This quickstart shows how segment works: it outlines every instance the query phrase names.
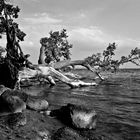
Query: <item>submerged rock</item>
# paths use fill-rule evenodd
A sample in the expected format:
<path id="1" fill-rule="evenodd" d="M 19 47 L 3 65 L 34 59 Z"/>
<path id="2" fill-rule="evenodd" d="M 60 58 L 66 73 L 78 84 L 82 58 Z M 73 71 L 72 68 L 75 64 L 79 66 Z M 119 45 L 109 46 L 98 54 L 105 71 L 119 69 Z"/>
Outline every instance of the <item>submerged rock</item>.
<path id="1" fill-rule="evenodd" d="M 36 111 L 47 110 L 49 105 L 47 101 L 43 99 L 34 99 L 28 98 L 27 102 L 26 103 L 28 108 Z"/>
<path id="2" fill-rule="evenodd" d="M 67 127 L 63 127 L 63 128 L 58 129 L 56 133 L 52 136 L 52 140 L 87 140 L 84 138 L 80 135 L 74 130 Z"/>

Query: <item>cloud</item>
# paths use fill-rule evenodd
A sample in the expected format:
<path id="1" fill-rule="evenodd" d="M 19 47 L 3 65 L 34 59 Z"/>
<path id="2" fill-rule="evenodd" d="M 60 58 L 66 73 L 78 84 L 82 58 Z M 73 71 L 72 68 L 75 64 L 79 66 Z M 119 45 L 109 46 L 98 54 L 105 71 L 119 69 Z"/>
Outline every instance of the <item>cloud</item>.
<path id="1" fill-rule="evenodd" d="M 28 17 L 24 18 L 24 21 L 28 23 L 29 24 L 53 24 L 60 23 L 63 21 L 60 19 L 54 18 L 49 15 L 46 13 L 39 13 L 41 14 L 36 14 L 31 17 Z"/>
<path id="2" fill-rule="evenodd" d="M 124 39 L 120 39 L 115 41 L 118 45 L 122 46 L 126 46 L 137 47 L 140 45 L 140 40 L 137 40 L 129 38 L 122 38 Z"/>
<path id="3" fill-rule="evenodd" d="M 140 42 L 131 38 L 129 38 L 111 34 L 112 33 L 108 33 L 102 28 L 97 26 L 79 25 L 81 24 L 76 25 L 72 25 L 71 26 L 70 21 L 69 24 L 65 24 L 65 22 L 62 22 L 63 17 L 60 18 L 60 17 L 55 20 L 48 20 L 49 18 L 52 19 L 56 19 L 45 13 L 42 13 L 38 14 L 34 14 L 34 16 L 29 18 L 26 18 L 26 22 L 25 23 L 21 22 L 23 30 L 27 33 L 27 35 L 25 39 L 25 44 L 23 41 L 23 51 L 24 51 L 31 54 L 30 60 L 34 63 L 36 63 L 39 55 L 40 44 L 39 41 L 41 37 L 43 37 L 48 36 L 50 31 L 59 31 L 63 29 L 63 28 L 67 29 L 68 36 L 68 40 L 72 45 L 73 43 L 72 54 L 72 59 L 74 60 L 79 59 L 83 59 L 93 54 L 94 53 L 100 52 L 102 53 L 103 51 L 108 45 L 110 43 L 116 42 L 117 46 L 116 55 L 117 58 L 119 58 L 123 55 L 128 55 L 131 49 L 135 48 L 136 46 L 137 48 L 140 43 Z M 82 13 L 81 14 L 81 18 L 85 18 L 87 16 Z M 34 52 L 36 52 L 36 55 L 34 55 Z M 27 20 L 27 19 L 31 19 L 32 20 Z"/>
<path id="4" fill-rule="evenodd" d="M 137 40 L 130 38 L 114 35 L 111 35 L 107 33 L 98 27 L 94 26 L 89 26 L 91 27 L 76 27 L 72 29 L 69 31 L 69 35 L 70 41 L 78 42 L 82 42 L 86 44 L 86 43 L 88 44 L 92 43 L 93 45 L 93 43 L 101 45 L 103 44 L 107 44 L 115 42 L 115 43 L 119 45 L 117 46 L 124 47 L 129 46 L 134 47 L 134 46 L 138 47 L 140 45 L 140 41 L 138 40 Z"/>
<path id="5" fill-rule="evenodd" d="M 34 42 L 32 41 L 26 40 L 20 43 L 22 46 L 29 47 L 33 47 L 34 46 Z"/>
<path id="6" fill-rule="evenodd" d="M 69 38 L 69 42 L 73 44 L 72 53 L 72 59 L 82 59 L 87 57 L 88 56 L 92 55 L 94 53 L 102 52 L 109 43 L 111 39 L 112 40 L 114 39 L 111 37 L 98 27 L 96 26 L 85 27 L 79 26 L 80 27 L 75 27 L 71 28 L 69 32 L 68 31 Z M 78 52 L 80 53 L 77 53 Z"/>
<path id="7" fill-rule="evenodd" d="M 90 27 L 78 27 L 71 30 L 69 34 L 70 34 L 70 39 L 73 41 L 77 41 L 82 42 L 80 41 L 87 43 L 97 43 L 101 44 L 106 43 L 113 40 L 113 38 L 107 34 L 102 31 L 102 30 L 97 27 L 92 26 Z"/>
<path id="8" fill-rule="evenodd" d="M 139 49 L 140 41 L 129 38 L 121 38 L 123 39 L 115 40 L 115 41 L 117 45 L 116 55 L 117 54 L 118 54 L 118 58 L 120 58 L 120 56 L 124 56 L 122 55 L 126 56 L 131 53 L 130 52 L 130 51 L 135 48 L 138 47 Z"/>
<path id="9" fill-rule="evenodd" d="M 110 35 L 100 28 L 95 26 L 90 26 L 92 27 L 76 27 L 70 30 L 69 34 L 68 34 L 70 38 L 70 42 L 73 44 L 72 53 L 72 58 L 75 59 L 82 59 L 87 57 L 88 56 L 92 55 L 94 53 L 102 53 L 104 49 L 105 50 L 109 43 L 113 43 L 114 41 L 117 45 L 117 48 L 115 52 L 116 55 L 115 56 L 116 59 L 120 59 L 121 56 L 127 56 L 130 52 L 130 51 L 136 47 L 139 47 L 140 43 L 140 41 L 130 38 L 114 35 Z"/>
<path id="10" fill-rule="evenodd" d="M 28 0 L 30 1 L 24 0 L 19 1 L 21 0 L 13 0 L 13 2 L 17 3 L 20 2 L 24 3 L 22 2 L 27 3 L 29 3 L 27 4 L 34 2 L 41 2 L 38 0 Z"/>

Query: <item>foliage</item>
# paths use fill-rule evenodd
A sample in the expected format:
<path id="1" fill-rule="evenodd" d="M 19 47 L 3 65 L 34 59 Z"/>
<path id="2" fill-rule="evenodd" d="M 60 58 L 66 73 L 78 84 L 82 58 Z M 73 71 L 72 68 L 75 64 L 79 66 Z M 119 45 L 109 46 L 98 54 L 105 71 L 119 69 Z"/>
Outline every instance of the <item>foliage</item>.
<path id="1" fill-rule="evenodd" d="M 13 65 L 18 68 L 20 64 L 18 64 L 23 56 L 23 53 L 20 47 L 19 42 L 24 40 L 24 38 L 26 35 L 24 32 L 19 29 L 19 25 L 13 20 L 18 18 L 18 14 L 20 11 L 19 7 L 14 5 L 10 4 L 10 2 L 5 0 L 1 0 L 0 3 L 0 37 L 2 37 L 2 35 L 6 35 L 7 43 L 6 47 L 7 55 L 6 59 L 9 59 L 11 64 L 9 65 Z"/>
<path id="2" fill-rule="evenodd" d="M 22 31 L 19 29 L 19 25 L 15 22 L 14 22 L 13 18 L 14 19 L 18 18 L 18 14 L 20 11 L 19 7 L 17 6 L 13 6 L 13 5 L 6 2 L 6 0 L 1 0 L 0 3 L 0 34 L 2 38 L 2 35 L 6 33 L 6 36 L 8 32 L 9 33 L 8 37 L 9 35 L 10 39 L 13 39 L 14 32 L 18 40 L 23 41 L 26 34 Z"/>
<path id="3" fill-rule="evenodd" d="M 63 31 L 54 31 L 56 32 L 51 31 L 49 34 L 49 37 L 40 38 L 42 39 L 40 41 L 41 45 L 45 47 L 45 54 L 46 58 L 45 59 L 46 63 L 55 62 L 59 62 L 61 60 L 70 59 L 70 54 L 71 56 L 70 50 L 72 47 L 72 45 L 68 43 L 67 39 L 68 37 L 65 29 L 61 30 Z"/>
<path id="4" fill-rule="evenodd" d="M 115 43 L 111 43 L 113 44 L 109 44 L 107 48 L 106 47 L 106 51 L 105 49 L 101 55 L 101 53 L 93 54 L 93 55 L 86 58 L 85 61 L 87 63 L 94 67 L 94 66 L 98 66 L 99 68 L 100 69 L 105 70 L 109 70 L 111 69 L 115 71 L 121 66 L 119 65 L 123 65 L 125 63 L 130 62 L 136 64 L 138 66 L 140 66 L 140 48 L 139 50 L 136 46 L 136 48 L 131 50 L 130 54 L 127 56 L 123 56 L 119 59 L 121 60 L 114 60 L 113 57 L 115 55 L 116 45 Z"/>
<path id="5" fill-rule="evenodd" d="M 130 54 L 127 56 L 123 56 L 118 60 L 117 60 L 113 58 L 115 55 L 115 51 L 117 47 L 116 43 L 115 42 L 113 43 L 109 43 L 109 44 L 105 50 L 104 49 L 103 53 L 92 54 L 92 56 L 86 57 L 84 61 L 84 65 L 88 65 L 87 64 L 93 67 L 97 66 L 98 68 L 99 69 L 104 71 L 105 70 L 111 70 L 115 71 L 120 68 L 119 67 L 125 63 L 129 62 L 133 63 L 137 65 L 140 65 L 140 49 L 136 48 L 131 50 Z M 49 35 L 50 35 L 49 37 L 45 37 L 40 40 L 41 45 L 45 47 L 45 53 L 46 57 L 45 62 L 49 64 L 51 62 L 57 62 L 64 59 L 70 59 L 70 48 L 72 48 L 72 45 L 68 43 L 67 38 L 66 30 L 64 28 L 60 33 L 59 31 L 53 32 L 51 31 Z"/>
<path id="6" fill-rule="evenodd" d="M 131 50 L 130 54 L 127 56 L 122 56 L 120 62 L 119 60 L 119 64 L 123 64 L 127 62 L 129 62 L 133 63 L 138 66 L 140 66 L 140 48 L 139 50 L 136 46 L 136 48 Z"/>
<path id="7" fill-rule="evenodd" d="M 11 81 L 14 83 L 15 80 L 16 82 L 16 77 L 19 69 L 20 69 L 23 64 L 25 60 L 24 61 L 24 56 L 19 44 L 20 41 L 23 41 L 26 34 L 22 31 L 19 29 L 19 25 L 15 22 L 13 21 L 18 18 L 18 14 L 20 11 L 19 7 L 14 5 L 10 4 L 10 0 L 0 0 L 0 37 L 1 39 L 4 34 L 6 37 L 7 42 L 6 47 L 6 51 L 7 53 L 5 58 L 4 59 L 4 65 L 2 65 L 3 69 L 8 72 L 10 73 L 8 78 L 8 73 L 6 78 L 5 76 L 5 81 Z M 1 73 L 1 76 L 5 75 Z M 8 86 L 10 87 L 9 83 Z M 2 80 L 0 81 L 2 82 Z M 4 83 L 0 83 L 2 84 Z M 4 73 L 4 70 L 3 71 Z"/>
<path id="8" fill-rule="evenodd" d="M 92 56 L 90 56 L 85 59 L 86 63 L 91 65 L 92 66 L 100 65 L 101 61 L 102 63 L 101 58 L 101 53 L 96 53 L 98 54 L 92 54 Z"/>

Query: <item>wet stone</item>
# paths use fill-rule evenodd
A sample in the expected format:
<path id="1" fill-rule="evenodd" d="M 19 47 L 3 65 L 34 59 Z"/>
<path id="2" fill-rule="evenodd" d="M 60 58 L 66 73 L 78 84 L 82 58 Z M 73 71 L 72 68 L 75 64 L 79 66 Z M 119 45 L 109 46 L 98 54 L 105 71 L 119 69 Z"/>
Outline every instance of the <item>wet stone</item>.
<path id="1" fill-rule="evenodd" d="M 43 99 L 33 99 L 29 98 L 26 103 L 28 108 L 36 111 L 47 110 L 49 105 L 47 101 Z"/>
<path id="2" fill-rule="evenodd" d="M 9 107 L 11 112 L 16 113 L 17 112 L 21 112 L 26 109 L 26 103 L 21 99 L 17 96 L 13 96 L 9 94 L 10 95 L 6 94 L 8 95 L 2 94 L 1 96 L 4 101 L 8 106 Z"/>
<path id="3" fill-rule="evenodd" d="M 97 115 L 94 109 L 93 108 L 89 108 L 85 106 L 81 105 L 67 104 L 67 106 L 62 106 L 60 109 L 48 111 L 47 110 L 46 115 L 53 117 L 55 117 L 59 119 L 61 121 L 66 125 L 71 127 L 73 126 L 79 129 L 95 129 L 96 127 Z"/>
<path id="4" fill-rule="evenodd" d="M 66 127 L 64 127 L 59 129 L 58 129 L 56 133 L 52 136 L 52 140 L 87 140 L 85 138 L 80 135 L 74 130 L 70 128 Z"/>
<path id="5" fill-rule="evenodd" d="M 68 106 L 70 110 L 70 114 L 72 122 L 72 123 L 76 128 L 87 129 L 95 129 L 96 127 L 97 115 L 95 111 L 95 110 L 90 108 L 90 109 L 84 106 L 76 105 L 68 104 Z"/>

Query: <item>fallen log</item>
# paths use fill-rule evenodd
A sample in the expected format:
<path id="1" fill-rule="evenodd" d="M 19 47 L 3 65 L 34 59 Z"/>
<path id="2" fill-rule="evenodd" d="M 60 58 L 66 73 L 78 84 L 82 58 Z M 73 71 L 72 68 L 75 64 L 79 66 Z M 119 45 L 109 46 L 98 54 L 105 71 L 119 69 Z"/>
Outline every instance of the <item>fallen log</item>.
<path id="1" fill-rule="evenodd" d="M 20 81 L 31 78 L 39 76 L 46 78 L 48 78 L 52 80 L 49 80 L 50 84 L 55 85 L 54 80 L 53 81 L 50 77 L 50 76 L 53 77 L 54 77 L 65 83 L 71 87 L 72 88 L 87 86 L 95 86 L 98 84 L 94 82 L 84 82 L 80 80 L 77 80 L 71 79 L 64 75 L 60 72 L 56 70 L 52 67 L 41 65 L 39 65 L 35 68 L 37 69 L 32 69 L 24 67 L 23 69 L 19 71 L 17 81 L 15 87 L 16 88 L 20 89 Z"/>
<path id="2" fill-rule="evenodd" d="M 94 68 L 89 65 L 85 60 L 75 60 L 73 61 L 69 59 L 53 63 L 47 64 L 45 61 L 46 56 L 45 53 L 45 46 L 42 45 L 40 49 L 40 51 L 38 63 L 39 65 L 43 65 L 48 67 L 48 66 L 52 67 L 57 70 L 59 70 L 66 67 L 71 66 L 73 67 L 79 65 L 84 67 L 97 75 L 100 79 L 100 80 L 104 80 L 103 76 Z"/>
<path id="3" fill-rule="evenodd" d="M 46 64 L 42 63 L 41 65 L 53 67 L 53 68 L 58 70 L 64 68 L 64 67 L 73 66 L 79 65 L 84 67 L 90 71 L 96 74 L 100 79 L 100 80 L 104 80 L 104 78 L 96 69 L 92 67 L 88 64 L 84 61 L 86 60 L 77 60 L 73 61 L 69 60 L 64 60 L 62 61 L 57 62 L 47 65 L 49 64 Z"/>

